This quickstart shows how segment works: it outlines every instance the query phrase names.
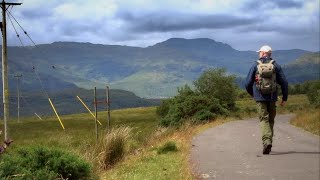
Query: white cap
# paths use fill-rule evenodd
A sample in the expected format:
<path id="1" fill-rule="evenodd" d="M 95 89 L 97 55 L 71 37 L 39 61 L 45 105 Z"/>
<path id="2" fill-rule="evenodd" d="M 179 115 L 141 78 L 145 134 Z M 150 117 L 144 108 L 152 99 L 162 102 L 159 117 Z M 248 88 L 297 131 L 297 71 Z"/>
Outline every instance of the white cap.
<path id="1" fill-rule="evenodd" d="M 272 50 L 270 46 L 266 45 L 265 45 L 260 48 L 261 49 L 255 52 L 261 52 L 259 51 L 266 52 L 271 52 Z"/>

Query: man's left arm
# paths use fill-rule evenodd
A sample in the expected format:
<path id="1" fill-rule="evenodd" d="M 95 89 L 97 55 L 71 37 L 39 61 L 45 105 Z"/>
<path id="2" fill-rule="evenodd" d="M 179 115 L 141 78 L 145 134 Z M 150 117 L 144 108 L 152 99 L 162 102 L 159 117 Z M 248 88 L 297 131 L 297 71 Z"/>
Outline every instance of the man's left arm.
<path id="1" fill-rule="evenodd" d="M 286 100 L 287 102 L 288 96 L 288 82 L 285 75 L 284 74 L 282 69 L 280 65 L 278 64 L 276 64 L 276 79 L 278 84 L 280 84 L 282 92 L 282 100 L 281 105 L 285 105 Z"/>

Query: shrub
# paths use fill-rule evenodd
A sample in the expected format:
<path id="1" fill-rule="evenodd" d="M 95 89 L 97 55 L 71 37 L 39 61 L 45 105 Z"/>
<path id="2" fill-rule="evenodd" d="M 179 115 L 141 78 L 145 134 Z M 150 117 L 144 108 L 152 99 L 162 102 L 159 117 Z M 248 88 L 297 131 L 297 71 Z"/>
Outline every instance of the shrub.
<path id="1" fill-rule="evenodd" d="M 172 99 L 164 99 L 166 100 L 162 100 L 160 104 L 156 110 L 157 115 L 162 116 L 160 117 L 164 117 L 168 114 L 170 107 L 171 102 L 172 104 Z"/>
<path id="2" fill-rule="evenodd" d="M 171 141 L 166 142 L 164 145 L 163 145 L 157 149 L 157 153 L 160 154 L 165 154 L 169 152 L 176 152 L 178 149 L 175 142 Z"/>
<path id="3" fill-rule="evenodd" d="M 217 114 L 224 115 L 228 114 L 228 110 L 222 107 L 217 99 L 211 99 L 205 96 L 201 95 L 197 95 L 193 94 L 195 95 L 190 95 L 185 97 L 181 96 L 177 96 L 172 99 L 173 103 L 169 106 L 170 108 L 166 116 L 161 119 L 160 124 L 162 126 L 177 126 L 181 125 L 184 121 L 184 120 L 192 118 L 196 120 L 204 120 L 204 118 L 208 118 L 205 120 L 210 120 L 215 119 Z M 205 114 L 203 113 L 206 112 Z"/>
<path id="4" fill-rule="evenodd" d="M 100 165 L 102 169 L 107 169 L 111 167 L 121 160 L 124 156 L 126 151 L 126 147 L 128 143 L 128 139 L 131 129 L 128 127 L 119 127 L 121 128 L 116 128 L 111 130 L 111 132 L 106 134 L 101 140 L 100 145 L 98 148 L 98 160 Z"/>
<path id="5" fill-rule="evenodd" d="M 205 121 L 211 120 L 216 118 L 217 116 L 216 114 L 211 112 L 207 110 L 203 110 L 205 109 L 198 111 L 194 116 L 194 117 L 196 120 Z"/>
<path id="6" fill-rule="evenodd" d="M 309 87 L 307 94 L 310 104 L 311 104 L 317 107 L 320 107 L 320 81 L 314 81 Z"/>
<path id="7" fill-rule="evenodd" d="M 1 156 L 0 171 L 0 175 L 1 179 L 9 179 L 14 177 L 16 179 L 55 179 L 60 178 L 73 180 L 72 179 L 78 180 L 79 179 L 86 179 L 90 177 L 91 167 L 88 163 L 76 156 L 72 154 L 58 149 L 37 146 L 35 147 L 19 148 L 19 149 L 6 153 Z"/>
<path id="8" fill-rule="evenodd" d="M 236 77 L 232 75 L 226 75 L 226 70 L 224 69 L 210 69 L 206 71 L 194 82 L 195 88 L 196 86 L 196 91 L 200 92 L 201 95 L 205 95 L 210 98 L 215 98 L 219 100 L 221 105 L 225 106 L 229 109 L 233 109 L 235 106 L 235 101 L 237 97 L 238 92 L 238 88 L 235 82 Z"/>
<path id="9" fill-rule="evenodd" d="M 171 105 L 171 107 L 168 113 L 165 117 L 161 119 L 160 124 L 160 125 L 165 127 L 172 126 L 176 126 L 181 125 L 184 116 L 182 104 L 178 103 L 174 103 L 176 104 Z"/>
<path id="10" fill-rule="evenodd" d="M 235 103 L 236 98 L 239 91 L 235 83 L 235 77 L 225 75 L 225 69 L 210 69 L 202 74 L 199 79 L 194 82 L 196 89 L 192 90 L 188 85 L 178 88 L 178 94 L 174 97 L 170 99 L 163 101 L 159 107 L 157 108 L 157 112 L 162 118 L 159 125 L 164 126 L 180 125 L 187 119 L 193 119 L 196 121 L 210 120 L 215 119 L 219 115 L 228 115 L 230 110 L 236 110 Z"/>

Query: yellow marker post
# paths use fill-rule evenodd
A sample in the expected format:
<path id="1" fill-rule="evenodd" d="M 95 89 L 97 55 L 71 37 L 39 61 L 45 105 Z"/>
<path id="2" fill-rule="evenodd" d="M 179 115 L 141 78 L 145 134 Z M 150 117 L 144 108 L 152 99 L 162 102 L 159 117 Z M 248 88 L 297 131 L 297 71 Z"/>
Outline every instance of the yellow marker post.
<path id="1" fill-rule="evenodd" d="M 79 96 L 76 96 L 77 98 L 83 105 L 94 118 L 95 118 L 95 116 L 88 107 L 82 100 Z M 97 122 L 101 125 L 102 125 L 98 119 Z"/>
<path id="2" fill-rule="evenodd" d="M 48 98 L 49 101 L 58 119 L 63 129 L 65 130 L 64 126 L 55 108 L 50 98 Z"/>

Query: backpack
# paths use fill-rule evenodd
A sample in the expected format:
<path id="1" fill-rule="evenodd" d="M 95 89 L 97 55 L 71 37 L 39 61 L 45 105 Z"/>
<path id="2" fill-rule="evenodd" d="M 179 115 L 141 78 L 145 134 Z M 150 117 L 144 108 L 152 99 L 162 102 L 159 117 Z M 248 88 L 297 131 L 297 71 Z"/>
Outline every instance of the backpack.
<path id="1" fill-rule="evenodd" d="M 263 94 L 271 94 L 276 91 L 277 87 L 276 80 L 276 74 L 275 67 L 273 64 L 274 60 L 271 60 L 271 61 L 267 63 L 263 63 L 262 61 L 258 60 L 257 59 L 258 64 L 257 66 L 257 70 L 255 78 L 255 81 L 257 89 Z"/>

